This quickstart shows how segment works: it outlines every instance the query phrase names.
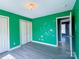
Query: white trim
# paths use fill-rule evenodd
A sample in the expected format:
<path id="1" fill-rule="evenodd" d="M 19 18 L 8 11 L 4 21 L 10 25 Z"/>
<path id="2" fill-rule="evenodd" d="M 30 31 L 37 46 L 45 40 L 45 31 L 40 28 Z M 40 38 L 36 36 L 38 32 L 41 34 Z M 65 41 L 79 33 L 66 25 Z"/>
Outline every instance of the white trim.
<path id="1" fill-rule="evenodd" d="M 8 42 L 9 46 L 8 51 L 10 48 L 10 27 L 9 20 L 10 20 L 8 16 L 8 36 L 9 44 Z"/>
<path id="2" fill-rule="evenodd" d="M 58 47 L 56 45 L 45 43 L 36 41 L 32 41 L 32 42 L 41 44 L 54 47 Z"/>
<path id="3" fill-rule="evenodd" d="M 70 27 L 71 25 L 70 31 L 70 35 L 72 35 L 72 30 L 71 32 L 72 27 L 71 23 L 72 25 L 72 12 L 70 12 L 70 16 L 65 16 L 57 17 L 56 20 L 56 37 L 57 47 L 58 45 L 58 19 L 62 18 L 66 18 L 69 17 L 70 19 Z M 71 54 L 71 58 L 73 56 L 72 45 L 72 37 L 70 40 L 70 46 Z"/>
<path id="4" fill-rule="evenodd" d="M 72 12 L 70 12 L 70 28 L 71 26 L 70 31 L 70 47 L 71 53 L 71 57 L 73 57 L 73 52 L 72 41 L 73 37 L 72 39 Z"/>
<path id="5" fill-rule="evenodd" d="M 62 17 L 57 17 L 56 20 L 58 19 L 70 17 L 68 16 L 60 16 Z"/>
<path id="6" fill-rule="evenodd" d="M 78 59 L 76 53 L 74 51 L 74 55 L 75 59 Z"/>
<path id="7" fill-rule="evenodd" d="M 56 44 L 58 48 L 58 18 L 56 18 Z"/>
<path id="8" fill-rule="evenodd" d="M 20 45 L 15 47 L 14 47 L 8 50 L 8 51 L 12 51 L 12 50 L 22 47 Z"/>
<path id="9" fill-rule="evenodd" d="M 7 16 L 0 15 L 2 17 L 7 18 L 8 22 L 7 21 L 8 25 L 8 50 L 10 50 L 10 33 L 9 28 L 10 30 L 9 25 L 9 17 Z"/>

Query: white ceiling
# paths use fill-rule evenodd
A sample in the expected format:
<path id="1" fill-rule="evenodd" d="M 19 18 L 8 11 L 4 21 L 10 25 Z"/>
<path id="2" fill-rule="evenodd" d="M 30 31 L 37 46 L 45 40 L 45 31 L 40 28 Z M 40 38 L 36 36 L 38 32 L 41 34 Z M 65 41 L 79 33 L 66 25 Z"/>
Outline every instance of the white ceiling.
<path id="1" fill-rule="evenodd" d="M 72 9 L 74 5 L 76 0 L 0 0 L 0 9 L 6 10 L 13 13 L 21 15 L 27 17 L 31 18 L 35 18 L 43 16 L 57 13 L 69 10 L 73 10 Z M 38 4 L 38 8 L 34 10 L 28 10 L 26 6 L 26 4 L 29 2 L 34 2 Z"/>

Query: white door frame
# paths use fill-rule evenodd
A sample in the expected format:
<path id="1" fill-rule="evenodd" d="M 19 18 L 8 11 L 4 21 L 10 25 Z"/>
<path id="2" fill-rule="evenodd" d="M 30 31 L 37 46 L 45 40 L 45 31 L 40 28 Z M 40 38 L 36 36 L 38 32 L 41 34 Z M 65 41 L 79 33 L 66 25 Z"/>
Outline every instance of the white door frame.
<path id="1" fill-rule="evenodd" d="M 71 11 L 69 16 L 57 17 L 56 20 L 56 40 L 57 44 L 56 44 L 58 48 L 58 19 L 62 18 L 66 18 L 69 17 L 70 19 L 69 18 L 70 23 L 69 27 L 70 25 L 70 35 L 72 35 L 72 31 L 71 32 L 72 26 L 72 13 Z M 71 57 L 73 56 L 73 52 L 72 49 L 73 51 L 72 44 L 72 36 L 70 38 L 70 45 Z"/>
<path id="2" fill-rule="evenodd" d="M 9 17 L 7 16 L 0 15 L 0 17 L 3 17 L 7 19 L 8 20 L 7 24 L 8 22 L 8 50 L 6 51 L 10 51 L 10 33 L 9 22 Z"/>
<path id="3" fill-rule="evenodd" d="M 26 20 L 20 19 L 20 24 L 21 26 L 21 21 L 27 22 L 28 24 L 28 32 L 29 32 L 30 28 L 29 30 L 29 24 L 31 23 L 32 25 L 32 22 Z M 20 47 L 22 45 L 21 38 L 21 32 L 20 33 Z M 32 39 L 29 39 L 30 36 L 29 33 L 28 33 L 28 41 L 32 41 Z M 20 27 L 20 32 L 21 30 L 21 29 Z M 31 35 L 32 37 L 32 32 Z"/>

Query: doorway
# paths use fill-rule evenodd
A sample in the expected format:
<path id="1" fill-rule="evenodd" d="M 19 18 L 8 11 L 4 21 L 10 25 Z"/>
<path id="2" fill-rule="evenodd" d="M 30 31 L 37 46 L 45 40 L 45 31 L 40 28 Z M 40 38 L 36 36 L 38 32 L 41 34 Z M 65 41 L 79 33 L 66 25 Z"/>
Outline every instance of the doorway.
<path id="1" fill-rule="evenodd" d="M 9 44 L 10 41 L 9 40 L 9 18 L 5 16 L 0 16 L 0 53 L 10 50 L 9 49 L 10 42 Z"/>
<path id="2" fill-rule="evenodd" d="M 71 56 L 73 55 L 72 52 L 72 21 L 70 17 L 71 16 L 66 16 L 68 17 L 61 17 L 57 18 L 57 33 L 58 35 L 57 36 L 58 40 L 57 38 L 58 44 L 57 42 L 58 45 L 57 46 L 61 48 L 67 53 Z"/>
<path id="3" fill-rule="evenodd" d="M 32 22 L 31 22 L 24 20 L 21 19 L 20 22 L 20 41 L 21 45 L 23 45 L 29 42 L 31 42 L 32 38 Z"/>

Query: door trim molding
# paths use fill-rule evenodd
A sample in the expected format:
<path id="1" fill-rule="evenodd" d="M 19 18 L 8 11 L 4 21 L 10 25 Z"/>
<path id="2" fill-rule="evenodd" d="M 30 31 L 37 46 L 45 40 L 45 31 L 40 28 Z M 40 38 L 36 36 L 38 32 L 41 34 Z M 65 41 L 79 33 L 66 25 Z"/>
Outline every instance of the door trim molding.
<path id="1" fill-rule="evenodd" d="M 71 11 L 69 16 L 65 16 L 57 17 L 56 20 L 56 41 L 57 43 L 56 44 L 58 48 L 58 19 L 62 18 L 66 18 L 69 17 L 70 19 L 70 24 L 71 22 L 70 27 L 71 25 L 70 31 L 72 28 L 72 24 L 71 26 L 72 22 L 72 13 Z M 72 37 L 70 40 L 70 45 L 71 55 L 72 58 L 73 54 L 72 48 L 73 50 L 72 45 Z M 69 33 L 72 34 L 72 31 Z"/>
<path id="2" fill-rule="evenodd" d="M 70 37 L 70 47 L 71 53 L 71 57 L 73 57 L 73 52 L 72 41 L 72 39 L 74 38 Z M 70 12 L 70 27 L 71 25 L 70 32 L 71 30 L 70 35 L 72 35 L 72 12 Z"/>

